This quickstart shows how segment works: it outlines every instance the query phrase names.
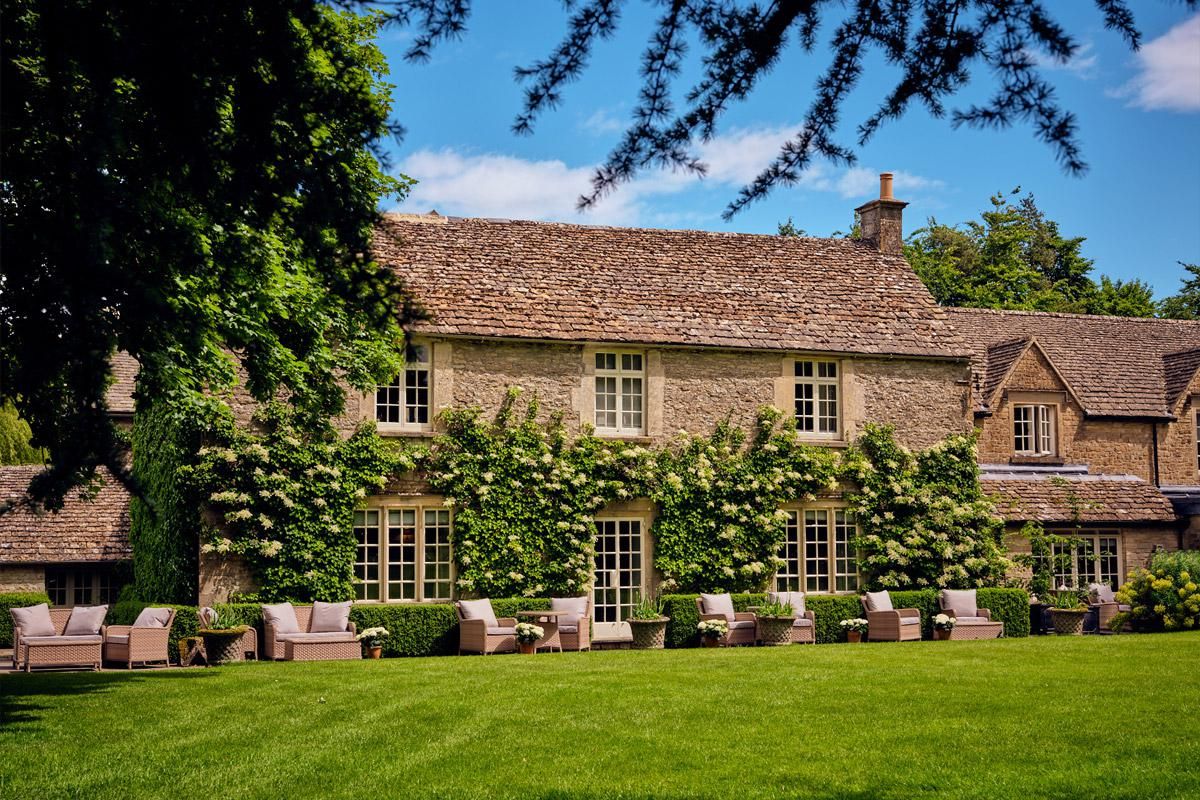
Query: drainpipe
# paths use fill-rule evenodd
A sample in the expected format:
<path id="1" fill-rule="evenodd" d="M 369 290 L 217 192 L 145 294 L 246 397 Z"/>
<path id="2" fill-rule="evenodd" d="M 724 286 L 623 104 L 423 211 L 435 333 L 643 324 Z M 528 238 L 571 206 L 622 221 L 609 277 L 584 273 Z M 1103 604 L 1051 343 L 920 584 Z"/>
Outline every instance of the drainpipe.
<path id="1" fill-rule="evenodd" d="M 1152 421 L 1152 435 L 1153 469 L 1153 482 L 1156 487 L 1160 486 L 1159 457 L 1158 423 Z"/>

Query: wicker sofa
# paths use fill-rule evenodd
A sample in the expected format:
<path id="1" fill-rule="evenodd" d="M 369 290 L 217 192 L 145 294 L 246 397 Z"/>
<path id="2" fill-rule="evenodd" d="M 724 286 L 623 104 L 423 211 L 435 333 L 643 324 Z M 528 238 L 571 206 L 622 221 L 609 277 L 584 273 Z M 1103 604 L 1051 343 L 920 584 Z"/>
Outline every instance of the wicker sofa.
<path id="1" fill-rule="evenodd" d="M 103 653 L 103 637 L 100 633 L 92 634 L 66 635 L 65 631 L 73 611 L 71 608 L 46 609 L 54 635 L 30 635 L 31 630 L 23 620 L 30 615 L 17 612 L 37 612 L 38 606 L 9 610 L 13 625 L 13 668 L 29 672 L 35 667 L 62 667 L 77 666 L 90 668 L 97 671 L 101 668 Z"/>
<path id="2" fill-rule="evenodd" d="M 790 636 L 792 644 L 815 644 L 815 614 L 806 608 L 805 602 L 806 596 L 804 592 L 795 591 L 793 592 L 770 592 L 767 596 L 769 602 L 785 603 L 791 606 L 796 616 L 795 621 L 790 631 Z"/>
<path id="3" fill-rule="evenodd" d="M 920 609 L 893 609 L 889 592 L 866 593 L 859 598 L 868 622 L 868 641 L 905 641 L 920 640 L 922 637 Z"/>
<path id="4" fill-rule="evenodd" d="M 295 606 L 285 603 L 272 606 L 263 606 L 263 653 L 267 660 L 294 660 L 298 661 L 358 659 L 362 656 L 361 647 L 356 638 L 356 625 L 347 620 L 342 630 L 326 630 L 322 625 L 313 626 L 324 613 L 323 608 L 345 607 L 347 615 L 349 603 L 333 604 L 317 603 L 312 606 Z M 288 624 L 281 625 L 279 617 L 281 613 L 285 622 L 289 622 L 286 606 L 294 613 L 298 631 L 287 631 Z M 318 612 L 314 615 L 314 606 Z"/>
<path id="5" fill-rule="evenodd" d="M 161 662 L 162 666 L 169 666 L 169 639 L 176 612 L 171 608 L 145 608 L 132 625 L 115 625 L 102 628 L 101 633 L 104 640 L 103 651 L 104 661 L 123 662 L 128 670 L 136 663 L 144 665 Z"/>
<path id="6" fill-rule="evenodd" d="M 516 651 L 515 627 L 517 623 L 516 618 L 496 618 L 489 599 L 467 600 L 456 602 L 455 607 L 459 625 L 459 656 L 465 652 L 487 654 Z"/>
<path id="7" fill-rule="evenodd" d="M 724 620 L 730 628 L 728 634 L 722 641 L 722 646 L 755 645 L 758 639 L 756 615 L 752 612 L 738 612 L 734 610 L 731 595 L 727 594 L 702 594 L 695 599 L 700 622 L 711 620 Z"/>

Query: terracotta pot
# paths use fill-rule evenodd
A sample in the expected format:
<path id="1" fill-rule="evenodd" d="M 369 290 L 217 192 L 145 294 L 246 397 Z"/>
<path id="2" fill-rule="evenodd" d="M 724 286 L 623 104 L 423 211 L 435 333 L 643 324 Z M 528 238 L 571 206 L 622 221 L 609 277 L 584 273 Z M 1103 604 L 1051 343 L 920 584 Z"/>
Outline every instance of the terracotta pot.
<path id="1" fill-rule="evenodd" d="M 847 641 L 850 643 L 860 643 L 862 640 L 862 632 L 859 631 L 849 630 L 846 635 L 847 635 Z"/>
<path id="2" fill-rule="evenodd" d="M 535 654 L 537 645 L 536 642 L 528 643 L 520 642 L 518 643 L 519 653 L 527 655 L 531 655 Z"/>
<path id="3" fill-rule="evenodd" d="M 933 638 L 938 641 L 949 640 L 951 637 L 951 629 L 941 629 L 935 628 L 933 632 Z"/>
<path id="4" fill-rule="evenodd" d="M 380 646 L 375 646 L 367 648 L 368 658 L 373 659 L 381 659 L 382 647 Z"/>
<path id="5" fill-rule="evenodd" d="M 702 636 L 703 647 L 712 648 L 719 647 L 721 642 L 720 638 L 716 638 L 712 637 Z"/>
<path id="6" fill-rule="evenodd" d="M 636 620 L 630 619 L 626 621 L 630 626 L 632 636 L 631 649 L 663 649 L 665 645 L 665 632 L 669 618 L 664 617 L 657 620 Z"/>

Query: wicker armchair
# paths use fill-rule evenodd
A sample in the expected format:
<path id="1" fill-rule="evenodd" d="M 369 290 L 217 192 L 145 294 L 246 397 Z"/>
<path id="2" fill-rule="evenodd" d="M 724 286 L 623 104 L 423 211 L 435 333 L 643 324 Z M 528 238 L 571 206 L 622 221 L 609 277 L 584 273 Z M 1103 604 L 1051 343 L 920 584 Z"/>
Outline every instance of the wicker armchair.
<path id="1" fill-rule="evenodd" d="M 868 641 L 903 641 L 920 640 L 922 636 L 920 611 L 916 609 L 892 609 L 890 595 L 886 592 L 865 593 L 859 598 L 868 622 Z"/>
<path id="2" fill-rule="evenodd" d="M 104 640 L 103 656 L 105 661 L 124 662 L 127 669 L 132 669 L 134 663 L 139 663 L 144 666 L 151 663 L 162 662 L 162 666 L 169 666 L 169 642 L 171 629 L 175 618 L 175 610 L 166 607 L 167 619 L 164 627 L 147 627 L 132 625 L 118 625 L 102 627 L 101 634 Z"/>
<path id="3" fill-rule="evenodd" d="M 1094 583 L 1089 585 L 1089 605 L 1097 611 L 1097 633 L 1111 631 L 1111 622 L 1118 613 L 1127 612 L 1132 608 L 1128 605 L 1119 604 L 1111 587 L 1105 584 L 1098 584 Z M 1132 624 L 1127 620 L 1120 630 L 1125 631 L 1132 631 Z"/>
<path id="4" fill-rule="evenodd" d="M 573 598 L 551 598 L 551 610 L 557 611 L 578 612 L 578 621 L 573 625 L 569 618 L 558 617 L 558 632 L 561 649 L 569 649 L 579 651 L 590 650 L 591 612 L 591 596 L 582 596 Z"/>
<path id="5" fill-rule="evenodd" d="M 515 627 L 518 621 L 514 618 L 496 618 L 489 599 L 455 602 L 455 608 L 459 623 L 459 644 L 458 653 L 471 652 L 485 655 L 500 652 L 516 652 Z"/>
<path id="6" fill-rule="evenodd" d="M 263 653 L 267 660 L 325 660 L 356 659 L 361 657 L 361 647 L 355 638 L 356 624 L 349 621 L 345 630 L 336 632 L 311 632 L 313 606 L 292 606 L 301 633 L 279 633 L 266 614 L 264 614 Z M 248 637 L 244 637 L 242 645 L 245 653 L 249 651 Z"/>
<path id="7" fill-rule="evenodd" d="M 55 636 L 28 636 L 22 629 L 16 615 L 10 610 L 13 626 L 13 669 L 29 672 L 34 667 L 86 666 L 98 671 L 101 667 L 103 637 L 99 635 L 64 635 L 72 610 L 68 608 L 49 609 L 49 614 L 55 630 Z"/>
<path id="8" fill-rule="evenodd" d="M 806 593 L 795 591 L 797 592 L 768 592 L 768 601 L 773 602 L 779 602 L 791 605 L 796 615 L 796 619 L 790 631 L 791 642 L 795 644 L 815 644 L 815 614 L 805 606 Z"/>
<path id="9" fill-rule="evenodd" d="M 729 626 L 729 633 L 722 642 L 723 646 L 746 645 L 752 646 L 758 641 L 757 628 L 757 616 L 752 612 L 735 612 L 730 594 L 701 594 L 696 601 L 700 621 L 715 620 L 724 620 Z"/>
<path id="10" fill-rule="evenodd" d="M 956 619 L 956 624 L 963 624 L 968 625 L 993 621 L 989 609 L 977 607 L 977 590 L 955 590 L 943 589 L 938 596 L 939 610 Z"/>

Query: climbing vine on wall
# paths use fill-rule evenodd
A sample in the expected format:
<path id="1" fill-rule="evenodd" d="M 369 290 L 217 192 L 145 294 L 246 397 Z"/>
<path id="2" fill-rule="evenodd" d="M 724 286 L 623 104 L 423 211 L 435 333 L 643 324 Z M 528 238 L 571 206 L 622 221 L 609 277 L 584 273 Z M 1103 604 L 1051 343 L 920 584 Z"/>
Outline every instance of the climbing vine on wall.
<path id="1" fill-rule="evenodd" d="M 897 443 L 891 426 L 868 425 L 844 457 L 844 476 L 854 487 L 848 498 L 858 520 L 861 565 L 869 589 L 963 588 L 1001 585 L 1011 564 L 1003 549 L 1003 521 L 992 502 L 984 495 L 979 479 L 975 435 L 954 435 L 916 454 Z"/>
<path id="2" fill-rule="evenodd" d="M 331 426 L 320 435 L 303 435 L 293 423 L 292 412 L 281 404 L 271 404 L 258 411 L 253 429 L 239 428 L 227 414 L 212 423 L 193 463 L 180 468 L 180 476 L 196 502 L 210 511 L 212 519 L 203 537 L 202 551 L 214 554 L 235 554 L 243 558 L 260 584 L 259 597 L 264 600 L 343 600 L 353 598 L 353 565 L 356 547 L 352 514 L 366 496 L 383 488 L 387 474 L 411 470 L 415 465 L 413 457 L 377 436 L 371 423 L 361 427 L 348 438 L 339 438 Z"/>

